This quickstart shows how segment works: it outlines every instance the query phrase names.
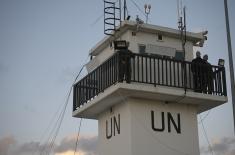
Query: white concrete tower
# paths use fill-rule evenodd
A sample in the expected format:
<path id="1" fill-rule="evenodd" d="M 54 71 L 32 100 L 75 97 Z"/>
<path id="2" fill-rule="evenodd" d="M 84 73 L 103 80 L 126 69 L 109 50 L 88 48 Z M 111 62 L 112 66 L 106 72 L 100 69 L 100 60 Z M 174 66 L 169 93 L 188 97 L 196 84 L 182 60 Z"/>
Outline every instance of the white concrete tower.
<path id="1" fill-rule="evenodd" d="M 88 74 L 74 85 L 73 117 L 93 119 L 98 120 L 98 143 L 99 155 L 199 155 L 198 127 L 197 114 L 220 105 L 227 102 L 225 71 L 223 66 L 214 66 L 198 65 L 192 64 L 193 54 L 193 46 L 203 45 L 205 38 L 205 32 L 198 33 L 186 32 L 185 57 L 185 61 L 183 58 L 182 44 L 179 30 L 148 24 L 138 24 L 133 21 L 123 21 L 118 31 L 114 32 L 114 36 L 107 36 L 96 45 L 90 52 L 92 59 L 87 65 Z M 114 46 L 113 40 L 118 41 Z M 124 48 L 128 44 L 128 50 Z"/>

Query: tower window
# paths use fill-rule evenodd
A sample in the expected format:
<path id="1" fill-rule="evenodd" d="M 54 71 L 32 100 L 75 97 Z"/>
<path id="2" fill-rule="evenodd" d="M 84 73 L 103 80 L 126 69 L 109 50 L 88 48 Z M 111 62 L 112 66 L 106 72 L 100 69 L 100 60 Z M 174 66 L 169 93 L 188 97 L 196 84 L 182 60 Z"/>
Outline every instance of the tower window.
<path id="1" fill-rule="evenodd" d="M 146 51 L 146 45 L 142 44 L 139 44 L 139 53 L 145 53 Z"/>
<path id="2" fill-rule="evenodd" d="M 184 60 L 184 58 L 183 51 L 179 51 L 177 50 L 175 54 L 175 59 L 178 60 Z"/>
<path id="3" fill-rule="evenodd" d="M 136 32 L 133 31 L 132 34 L 132 36 L 136 36 Z"/>
<path id="4" fill-rule="evenodd" d="M 161 34 L 157 34 L 157 40 L 159 41 L 163 41 L 163 36 Z"/>

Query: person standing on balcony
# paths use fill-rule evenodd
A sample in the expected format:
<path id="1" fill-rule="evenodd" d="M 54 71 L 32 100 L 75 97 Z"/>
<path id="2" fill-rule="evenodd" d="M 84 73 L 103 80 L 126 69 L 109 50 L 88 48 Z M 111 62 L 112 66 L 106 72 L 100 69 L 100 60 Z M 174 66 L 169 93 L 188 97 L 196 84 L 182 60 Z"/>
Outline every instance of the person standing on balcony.
<path id="1" fill-rule="evenodd" d="M 202 84 L 203 79 L 202 76 L 203 78 L 202 66 L 204 62 L 203 61 L 201 57 L 201 54 L 198 50 L 196 53 L 196 58 L 192 60 L 191 68 L 193 75 L 194 87 L 194 91 L 197 92 L 202 92 Z"/>
<path id="2" fill-rule="evenodd" d="M 119 80 L 117 81 L 122 82 L 124 81 L 122 80 L 126 80 L 127 83 L 130 83 L 131 81 L 131 58 L 135 56 L 134 55 L 131 51 L 127 49 L 128 50 L 122 50 L 118 51 L 119 53 Z"/>
<path id="3" fill-rule="evenodd" d="M 208 61 L 208 56 L 207 54 L 203 56 L 203 75 L 204 73 L 203 78 L 203 92 L 205 93 L 212 94 L 213 88 L 213 73 L 212 66 Z"/>

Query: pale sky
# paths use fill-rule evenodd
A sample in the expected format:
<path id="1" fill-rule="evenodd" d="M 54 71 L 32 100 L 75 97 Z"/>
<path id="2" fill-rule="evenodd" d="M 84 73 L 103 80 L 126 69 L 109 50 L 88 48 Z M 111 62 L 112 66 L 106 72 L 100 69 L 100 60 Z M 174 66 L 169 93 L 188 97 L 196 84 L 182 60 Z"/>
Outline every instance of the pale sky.
<path id="1" fill-rule="evenodd" d="M 78 73 L 83 64 L 89 60 L 88 55 L 90 49 L 105 36 L 103 33 L 103 0 L 0 0 L 0 155 L 13 155 L 17 151 L 23 154 L 31 154 L 44 144 L 49 133 L 43 135 L 53 117 L 58 109 L 65 103 L 66 97 L 75 77 Z M 216 65 L 219 58 L 225 59 L 226 66 L 228 98 L 229 102 L 210 111 L 204 122 L 208 137 L 215 154 L 229 154 L 231 147 L 235 148 L 230 87 L 225 22 L 223 0 L 182 0 L 187 9 L 187 30 L 195 32 L 204 30 L 208 30 L 208 41 L 206 41 L 204 47 L 200 49 L 203 54 L 209 54 L 209 62 Z M 134 0 L 142 9 L 145 3 L 152 5 L 151 12 L 149 16 L 149 23 L 173 28 L 177 28 L 177 11 L 176 0 Z M 69 105 L 66 110 L 65 117 L 56 141 L 55 154 L 62 155 L 73 154 L 76 134 L 80 119 L 72 117 L 72 98 L 70 98 Z M 81 145 L 79 149 L 85 154 L 89 154 L 93 155 L 97 137 L 97 121 L 84 119 L 81 130 Z M 233 52 L 235 44 L 235 1 L 229 0 L 228 1 Z M 201 154 L 207 154 L 208 149 L 208 145 L 202 131 L 201 123 L 198 125 L 201 151 Z M 137 14 L 144 20 L 143 14 L 135 7 L 131 0 L 128 0 L 128 11 L 134 21 Z M 86 74 L 84 71 L 80 78 Z M 205 116 L 207 112 L 200 115 Z M 218 150 L 218 145 L 221 146 Z"/>

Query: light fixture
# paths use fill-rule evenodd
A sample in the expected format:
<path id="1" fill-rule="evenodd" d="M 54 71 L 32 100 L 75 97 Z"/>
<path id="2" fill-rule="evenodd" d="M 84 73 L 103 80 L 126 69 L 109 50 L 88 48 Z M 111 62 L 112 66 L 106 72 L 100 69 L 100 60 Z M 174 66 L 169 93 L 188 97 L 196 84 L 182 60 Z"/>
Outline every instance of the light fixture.
<path id="1" fill-rule="evenodd" d="M 123 49 L 127 49 L 128 46 L 126 40 L 117 40 L 119 41 L 114 41 L 114 49 L 117 50 Z"/>
<path id="2" fill-rule="evenodd" d="M 148 21 L 148 16 L 150 13 L 151 5 L 149 4 L 147 5 L 146 3 L 144 6 L 146 17 L 146 24 Z"/>
<path id="3" fill-rule="evenodd" d="M 224 66 L 225 60 L 223 59 L 219 59 L 218 62 L 218 66 Z"/>

